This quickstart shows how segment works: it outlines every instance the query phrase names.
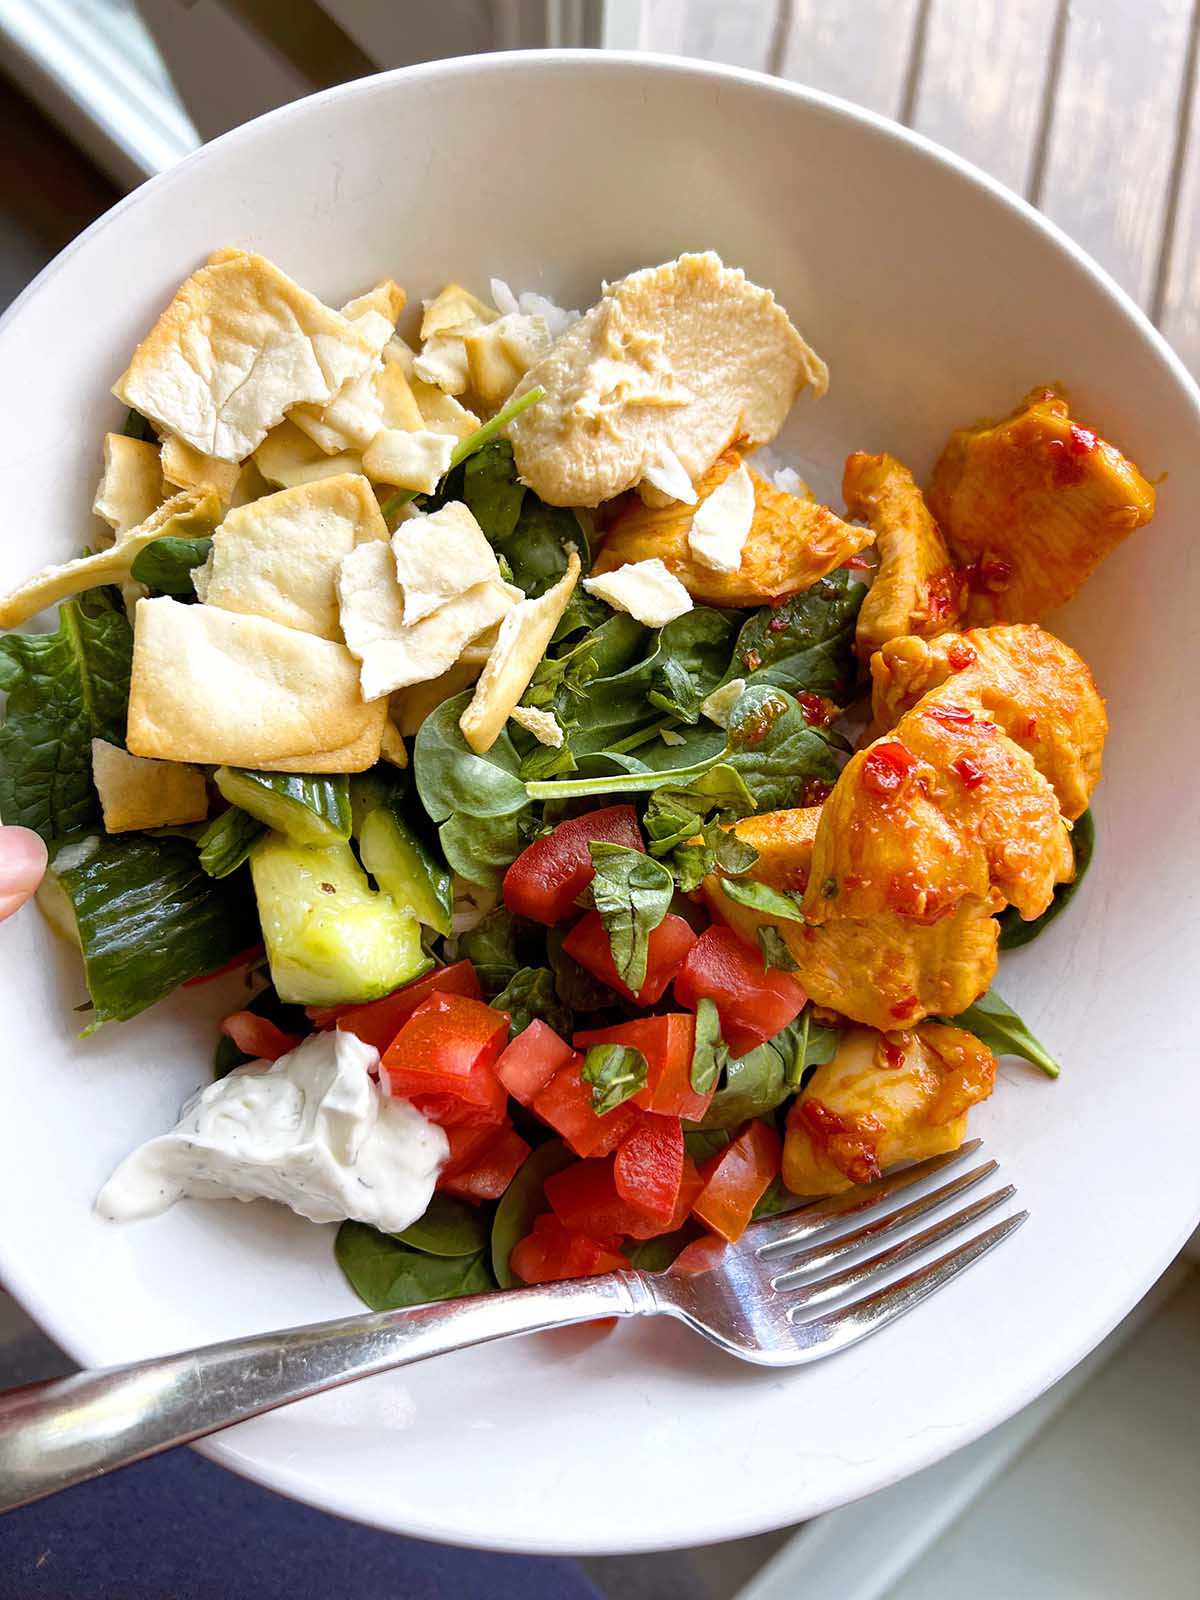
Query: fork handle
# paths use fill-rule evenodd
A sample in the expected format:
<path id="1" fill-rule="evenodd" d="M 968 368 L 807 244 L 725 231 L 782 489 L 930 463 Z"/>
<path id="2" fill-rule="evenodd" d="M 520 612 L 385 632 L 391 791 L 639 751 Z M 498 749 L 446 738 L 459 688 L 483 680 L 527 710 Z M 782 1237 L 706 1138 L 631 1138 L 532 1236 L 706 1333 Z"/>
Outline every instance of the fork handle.
<path id="1" fill-rule="evenodd" d="M 640 1273 L 626 1272 L 470 1297 L 397 1311 L 365 1314 L 222 1343 L 119 1367 L 90 1371 L 0 1393 L 0 1513 L 259 1414 L 358 1379 L 427 1358 L 503 1338 L 614 1316 L 651 1314 L 658 1309 L 652 1289 Z"/>

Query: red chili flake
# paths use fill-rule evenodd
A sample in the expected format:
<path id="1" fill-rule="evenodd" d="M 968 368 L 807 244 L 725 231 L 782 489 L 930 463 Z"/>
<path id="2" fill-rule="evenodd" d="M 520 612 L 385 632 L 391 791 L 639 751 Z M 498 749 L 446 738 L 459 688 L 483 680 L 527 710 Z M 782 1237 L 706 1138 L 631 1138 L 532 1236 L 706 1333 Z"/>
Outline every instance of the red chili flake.
<path id="1" fill-rule="evenodd" d="M 903 1047 L 886 1036 L 881 1036 L 878 1047 L 878 1055 L 881 1059 L 879 1064 L 888 1070 L 899 1070 L 904 1067 L 906 1060 L 906 1053 Z"/>
<path id="2" fill-rule="evenodd" d="M 864 788 L 879 795 L 889 795 L 895 792 L 916 765 L 916 760 L 906 748 L 897 741 L 890 741 L 877 746 L 866 755 L 861 774 L 861 783 Z"/>
<path id="3" fill-rule="evenodd" d="M 977 653 L 970 645 L 961 640 L 954 640 L 947 650 L 947 657 L 949 664 L 954 671 L 961 671 L 974 664 L 977 659 Z"/>
<path id="4" fill-rule="evenodd" d="M 900 1020 L 906 1020 L 910 1019 L 920 1004 L 918 997 L 912 994 L 909 997 L 889 1007 L 890 1014 Z"/>
<path id="5" fill-rule="evenodd" d="M 961 607 L 963 600 L 964 574 L 953 566 L 949 566 L 932 575 L 926 582 L 926 614 L 931 620 L 941 621 Z"/>
<path id="6" fill-rule="evenodd" d="M 972 725 L 975 720 L 974 713 L 967 708 L 957 705 L 950 704 L 946 705 L 935 705 L 924 714 L 929 718 L 948 726 Z"/>
<path id="7" fill-rule="evenodd" d="M 1096 450 L 1099 441 L 1095 433 L 1072 422 L 1070 426 L 1070 448 L 1075 455 L 1084 455 Z"/>
<path id="8" fill-rule="evenodd" d="M 777 616 L 772 618 L 768 624 L 768 631 L 775 634 L 785 631 L 789 625 L 787 617 Z"/>
<path id="9" fill-rule="evenodd" d="M 986 774 L 980 766 L 968 757 L 962 756 L 951 763 L 951 768 L 960 779 L 968 790 L 976 788 L 986 780 Z"/>
<path id="10" fill-rule="evenodd" d="M 1028 739 L 1032 739 L 1037 736 L 1038 724 L 1037 717 L 1031 715 L 1027 719 L 1024 725 L 1023 732 L 1023 736 Z"/>
<path id="11" fill-rule="evenodd" d="M 979 566 L 979 578 L 982 586 L 992 592 L 998 592 L 1006 588 L 1012 580 L 1013 570 L 1011 563 L 1001 557 L 988 554 L 981 558 Z"/>
<path id="12" fill-rule="evenodd" d="M 864 571 L 870 569 L 871 563 L 861 554 L 856 553 L 852 555 L 842 564 L 845 569 L 856 571 Z"/>
<path id="13" fill-rule="evenodd" d="M 808 691 L 803 691 L 796 696 L 806 722 L 811 726 L 824 726 L 828 720 L 825 703 L 820 696 Z"/>

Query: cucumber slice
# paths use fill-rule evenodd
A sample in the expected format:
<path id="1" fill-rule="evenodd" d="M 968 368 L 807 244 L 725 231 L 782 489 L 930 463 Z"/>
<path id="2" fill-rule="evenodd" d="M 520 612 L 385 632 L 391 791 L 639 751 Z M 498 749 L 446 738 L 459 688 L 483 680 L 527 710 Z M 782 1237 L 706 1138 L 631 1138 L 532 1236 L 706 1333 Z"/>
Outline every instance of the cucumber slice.
<path id="1" fill-rule="evenodd" d="M 206 827 L 198 842 L 200 864 L 209 876 L 218 879 L 229 876 L 245 863 L 253 846 L 266 830 L 264 824 L 237 806 L 231 806 Z"/>
<path id="2" fill-rule="evenodd" d="M 350 839 L 351 815 L 348 779 L 344 776 L 315 776 L 262 772 L 220 766 L 214 774 L 214 780 L 221 793 L 230 803 L 298 844 L 318 847 L 329 846 Z"/>
<path id="3" fill-rule="evenodd" d="M 395 800 L 391 800 L 369 812 L 359 832 L 359 849 L 364 866 L 396 904 L 410 912 L 424 925 L 443 935 L 450 934 L 452 911 L 452 881 L 448 867 L 423 842 L 406 823 Z"/>
<path id="4" fill-rule="evenodd" d="M 393 796 L 398 799 L 403 790 L 388 773 L 388 769 L 377 765 L 374 769 L 351 776 L 349 787 L 353 837 L 359 840 L 367 816 L 378 807 L 387 803 Z"/>
<path id="5" fill-rule="evenodd" d="M 253 848 L 250 864 L 272 981 L 282 1001 L 310 1005 L 334 1005 L 375 1000 L 422 975 L 433 965 L 422 949 L 418 918 L 395 904 L 386 894 L 373 891 L 347 843 L 320 848 L 299 845 L 273 832 Z"/>

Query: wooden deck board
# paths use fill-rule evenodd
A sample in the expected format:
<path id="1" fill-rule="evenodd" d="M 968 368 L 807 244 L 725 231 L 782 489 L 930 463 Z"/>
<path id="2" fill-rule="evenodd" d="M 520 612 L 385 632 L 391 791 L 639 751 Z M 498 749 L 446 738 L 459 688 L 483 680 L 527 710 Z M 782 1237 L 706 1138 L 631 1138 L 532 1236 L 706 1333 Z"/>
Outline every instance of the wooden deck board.
<path id="1" fill-rule="evenodd" d="M 892 117 L 899 117 L 904 106 L 917 22 L 921 12 L 920 0 L 791 0 L 789 32 L 781 55 L 781 75 L 840 96 Z"/>

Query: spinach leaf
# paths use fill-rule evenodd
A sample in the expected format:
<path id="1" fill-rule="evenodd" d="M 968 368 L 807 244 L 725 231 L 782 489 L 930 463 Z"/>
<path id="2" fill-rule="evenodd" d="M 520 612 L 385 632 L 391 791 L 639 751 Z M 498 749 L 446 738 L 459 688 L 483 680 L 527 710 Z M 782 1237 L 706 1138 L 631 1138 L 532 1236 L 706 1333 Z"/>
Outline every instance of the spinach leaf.
<path id="1" fill-rule="evenodd" d="M 651 795 L 643 820 L 643 827 L 650 840 L 650 853 L 661 858 L 700 833 L 708 821 L 716 815 L 722 818 L 749 815 L 754 809 L 753 798 L 735 769 L 723 764 L 711 768 L 690 785 L 681 787 L 665 784 Z M 758 852 L 730 832 L 721 848 L 729 871 L 737 873 L 748 870 L 758 858 Z"/>
<path id="2" fill-rule="evenodd" d="M 281 1001 L 273 986 L 268 985 L 250 1000 L 242 1009 L 270 1020 L 284 1032 L 303 1036 L 311 1027 L 303 1007 Z M 214 1051 L 214 1078 L 222 1078 L 235 1068 L 256 1058 L 239 1048 L 231 1038 L 222 1033 Z"/>
<path id="3" fill-rule="evenodd" d="M 591 897 L 607 934 L 617 975 L 635 995 L 646 980 L 649 936 L 665 919 L 674 893 L 674 882 L 668 869 L 643 852 L 607 841 L 593 841 L 588 846 L 596 872 L 590 887 Z"/>
<path id="4" fill-rule="evenodd" d="M 135 558 L 130 569 L 131 576 L 155 593 L 172 595 L 195 601 L 197 597 L 191 576 L 193 569 L 203 565 L 207 559 L 212 545 L 211 537 L 184 538 L 165 536 L 144 547 Z"/>
<path id="5" fill-rule="evenodd" d="M 451 1195 L 435 1193 L 422 1217 L 394 1237 L 399 1242 L 427 1255 L 458 1258 L 478 1255 L 488 1247 L 489 1228 L 479 1209 Z"/>
<path id="6" fill-rule="evenodd" d="M 961 1027 L 974 1035 L 997 1055 L 1013 1055 L 1029 1062 L 1054 1079 L 1060 1074 L 1059 1064 L 1033 1035 L 1018 1014 L 993 990 L 989 990 L 982 998 L 954 1017 L 946 1020 L 953 1026 Z"/>
<path id="7" fill-rule="evenodd" d="M 609 1043 L 592 1045 L 588 1049 L 580 1072 L 583 1080 L 592 1086 L 592 1106 L 597 1116 L 603 1116 L 646 1086 L 648 1074 L 648 1063 L 641 1051 L 631 1046 Z"/>
<path id="8" fill-rule="evenodd" d="M 158 439 L 149 421 L 139 412 L 133 408 L 129 408 L 121 431 L 124 436 L 158 444 Z"/>
<path id="9" fill-rule="evenodd" d="M 785 941 L 776 928 L 770 924 L 763 924 L 755 929 L 756 937 L 765 965 L 768 969 L 773 967 L 786 972 L 795 972 L 798 965 L 792 956 Z"/>
<path id="10" fill-rule="evenodd" d="M 124 746 L 133 635 L 116 591 L 97 587 L 60 606 L 58 629 L 55 633 L 10 635 L 0 640 L 0 688 L 9 695 L 0 734 L 0 814 L 6 823 L 29 826 L 50 843 L 100 823 L 100 806 L 92 781 L 91 741 L 94 737 Z"/>
<path id="11" fill-rule="evenodd" d="M 699 721 L 701 703 L 723 679 L 737 622 L 736 614 L 705 607 L 695 607 L 662 627 L 645 664 L 648 677 L 647 698 L 651 704 L 678 717 L 686 723 L 695 724 Z"/>
<path id="12" fill-rule="evenodd" d="M 478 818 L 465 813 L 456 813 L 438 828 L 438 838 L 443 855 L 449 868 L 467 881 L 489 889 L 498 889 L 507 868 L 521 852 L 527 841 L 521 827 L 521 817 L 517 815 Z"/>
<path id="13" fill-rule="evenodd" d="M 237 806 L 230 806 L 210 823 L 201 835 L 198 842 L 200 865 L 209 876 L 218 879 L 226 878 L 246 862 L 254 845 L 267 830 L 264 825 Z"/>
<path id="14" fill-rule="evenodd" d="M 519 1169 L 498 1204 L 492 1224 L 491 1245 L 491 1266 L 500 1288 L 522 1287 L 522 1281 L 510 1270 L 509 1261 L 512 1250 L 518 1242 L 529 1234 L 537 1217 L 550 1209 L 543 1193 L 546 1179 L 574 1163 L 576 1157 L 560 1140 L 551 1140 L 533 1150 Z"/>
<path id="15" fill-rule="evenodd" d="M 74 909 L 95 1015 L 84 1036 L 111 1020 L 125 1020 L 143 1011 L 191 978 L 213 972 L 259 939 L 253 896 L 245 874 L 215 882 L 202 870 L 195 845 L 184 838 L 134 835 L 90 838 L 61 848 L 50 867 Z"/>
<path id="16" fill-rule="evenodd" d="M 685 1129 L 684 1140 L 686 1153 L 699 1165 L 732 1143 L 732 1133 L 723 1129 L 709 1129 L 692 1126 Z"/>
<path id="17" fill-rule="evenodd" d="M 612 1007 L 616 998 L 614 992 L 572 958 L 562 947 L 566 932 L 561 926 L 548 929 L 546 943 L 547 958 L 554 976 L 556 993 L 563 1004 L 573 1012 L 590 1013 L 602 1011 Z"/>
<path id="18" fill-rule="evenodd" d="M 794 696 L 769 684 L 749 685 L 733 706 L 727 732 L 730 762 L 753 795 L 758 811 L 768 811 L 808 806 L 826 799 L 840 771 L 832 746 L 824 733 L 808 725 Z"/>
<path id="19" fill-rule="evenodd" d="M 407 1307 L 494 1290 L 495 1281 L 483 1254 L 442 1258 L 410 1248 L 397 1239 L 358 1222 L 346 1221 L 339 1228 L 335 1242 L 335 1257 L 351 1288 L 370 1309 L 378 1311 Z"/>
<path id="20" fill-rule="evenodd" d="M 772 1111 L 792 1094 L 803 1072 L 803 1022 L 799 1018 L 771 1039 L 739 1058 L 729 1060 L 726 1066 L 724 1086 L 715 1095 L 700 1125 L 704 1129 L 732 1130 L 749 1119 Z"/>
<path id="21" fill-rule="evenodd" d="M 803 924 L 805 920 L 800 903 L 794 896 L 756 881 L 738 881 L 731 877 L 722 877 L 720 881 L 721 890 L 726 897 L 735 902 L 773 919 Z"/>
<path id="22" fill-rule="evenodd" d="M 698 1000 L 696 1013 L 693 1054 L 690 1069 L 690 1087 L 698 1094 L 707 1094 L 715 1085 L 728 1062 L 728 1049 L 721 1037 L 719 1014 L 715 1002 L 705 996 Z"/>
<path id="23" fill-rule="evenodd" d="M 517 921 L 505 906 L 499 905 L 488 912 L 475 927 L 462 934 L 458 941 L 458 956 L 472 963 L 485 995 L 490 998 L 503 990 L 522 965 L 517 952 Z"/>
<path id="24" fill-rule="evenodd" d="M 522 967 L 516 971 L 501 992 L 490 1002 L 493 1007 L 510 1014 L 510 1035 L 514 1037 L 536 1019 L 540 1019 L 561 1035 L 569 1035 L 573 1029 L 573 1014 L 558 1000 L 553 973 L 546 967 Z"/>
<path id="25" fill-rule="evenodd" d="M 472 694 L 468 691 L 441 704 L 422 723 L 415 740 L 413 759 L 417 791 L 427 814 L 439 827 L 439 837 L 448 865 L 469 882 L 496 888 L 504 871 L 524 846 L 523 828 L 533 823 L 525 787 L 518 776 L 519 758 L 507 734 L 503 732 L 486 755 L 477 755 L 467 744 L 457 723 Z"/>
<path id="26" fill-rule="evenodd" d="M 480 448 L 467 462 L 463 482 L 463 499 L 491 544 L 502 545 L 511 537 L 517 525 L 527 488 L 517 479 L 511 444 L 504 440 L 496 439 Z"/>
<path id="27" fill-rule="evenodd" d="M 633 1269 L 651 1273 L 658 1273 L 666 1270 L 686 1246 L 703 1236 L 705 1229 L 699 1224 L 689 1219 L 679 1230 L 642 1241 L 630 1241 L 623 1250 Z"/>
<path id="28" fill-rule="evenodd" d="M 845 569 L 839 569 L 777 607 L 764 608 L 749 619 L 741 629 L 723 682 L 742 677 L 749 684 L 772 684 L 790 691 L 814 693 L 843 701 L 852 689 L 855 676 L 854 632 L 857 615 L 867 588 Z"/>
<path id="29" fill-rule="evenodd" d="M 799 1088 L 806 1069 L 831 1062 L 840 1048 L 843 1036 L 842 1030 L 812 1022 L 812 1005 L 806 1005 L 799 1020 L 801 1030 L 799 1048 L 786 1075 L 791 1087 Z"/>
<path id="30" fill-rule="evenodd" d="M 1090 809 L 1077 818 L 1072 831 L 1071 841 L 1075 859 L 1075 877 L 1071 882 L 1057 886 L 1050 906 L 1038 917 L 1030 921 L 1023 921 L 1014 907 L 1007 907 L 998 918 L 1000 926 L 999 949 L 1004 950 L 1018 948 L 1033 941 L 1066 909 L 1087 872 L 1094 852 L 1095 840 L 1094 821 Z"/>

